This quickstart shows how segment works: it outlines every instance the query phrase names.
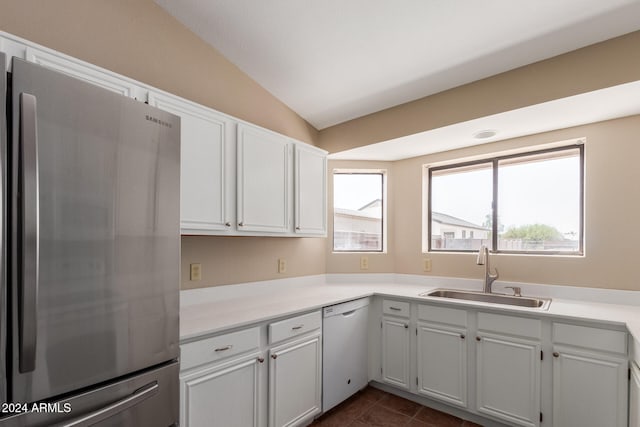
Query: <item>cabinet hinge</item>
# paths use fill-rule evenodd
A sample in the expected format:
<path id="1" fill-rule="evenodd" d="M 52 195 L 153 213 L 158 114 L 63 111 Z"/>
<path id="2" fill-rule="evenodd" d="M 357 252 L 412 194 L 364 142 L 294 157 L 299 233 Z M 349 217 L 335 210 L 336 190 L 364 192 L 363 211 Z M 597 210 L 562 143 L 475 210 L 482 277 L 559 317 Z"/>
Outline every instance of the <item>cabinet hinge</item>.
<path id="1" fill-rule="evenodd" d="M 416 387 L 418 384 L 418 377 L 416 377 Z"/>
<path id="2" fill-rule="evenodd" d="M 381 324 L 381 330 L 383 327 L 383 323 L 381 320 L 380 326 Z"/>
<path id="3" fill-rule="evenodd" d="M 543 420 L 543 416 L 542 412 L 540 412 L 539 417 L 539 421 L 542 422 Z"/>
<path id="4" fill-rule="evenodd" d="M 418 335 L 418 329 L 416 327 L 415 333 L 417 337 Z"/>
<path id="5" fill-rule="evenodd" d="M 540 353 L 540 359 L 541 361 L 544 360 L 544 355 L 542 354 L 544 354 L 542 350 Z"/>
<path id="6" fill-rule="evenodd" d="M 631 378 L 631 368 L 628 368 L 628 379 L 630 382 Z"/>
<path id="7" fill-rule="evenodd" d="M 381 366 L 380 370 L 381 372 L 381 376 L 383 373 L 383 369 Z"/>

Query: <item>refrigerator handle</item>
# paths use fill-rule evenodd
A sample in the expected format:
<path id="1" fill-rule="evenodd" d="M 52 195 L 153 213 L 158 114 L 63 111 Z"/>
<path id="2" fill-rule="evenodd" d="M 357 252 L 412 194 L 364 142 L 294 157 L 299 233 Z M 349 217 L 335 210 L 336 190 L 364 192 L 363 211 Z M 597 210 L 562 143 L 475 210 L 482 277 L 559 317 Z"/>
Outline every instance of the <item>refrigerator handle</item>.
<path id="1" fill-rule="evenodd" d="M 20 373 L 30 372 L 35 370 L 37 336 L 37 310 L 39 271 L 39 195 L 38 162 L 37 117 L 36 97 L 26 93 L 20 93 L 20 129 L 21 209 L 22 213 L 21 234 L 20 280 L 19 301 L 19 369 Z"/>
<path id="2" fill-rule="evenodd" d="M 153 381 L 139 389 L 129 396 L 117 401 L 110 405 L 68 422 L 62 423 L 60 427 L 80 427 L 91 426 L 97 423 L 113 416 L 129 408 L 138 404 L 157 393 L 159 386 L 157 381 Z"/>

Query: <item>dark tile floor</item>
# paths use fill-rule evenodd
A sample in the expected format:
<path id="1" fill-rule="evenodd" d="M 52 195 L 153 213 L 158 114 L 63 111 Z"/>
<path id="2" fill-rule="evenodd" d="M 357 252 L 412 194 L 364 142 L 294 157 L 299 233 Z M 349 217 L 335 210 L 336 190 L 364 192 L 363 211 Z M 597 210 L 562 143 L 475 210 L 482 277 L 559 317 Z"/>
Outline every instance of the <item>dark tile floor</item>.
<path id="1" fill-rule="evenodd" d="M 468 427 L 473 426 L 480 427 L 479 425 L 427 407 L 371 387 L 367 387 L 319 418 L 310 425 L 314 427 L 419 427 Z"/>

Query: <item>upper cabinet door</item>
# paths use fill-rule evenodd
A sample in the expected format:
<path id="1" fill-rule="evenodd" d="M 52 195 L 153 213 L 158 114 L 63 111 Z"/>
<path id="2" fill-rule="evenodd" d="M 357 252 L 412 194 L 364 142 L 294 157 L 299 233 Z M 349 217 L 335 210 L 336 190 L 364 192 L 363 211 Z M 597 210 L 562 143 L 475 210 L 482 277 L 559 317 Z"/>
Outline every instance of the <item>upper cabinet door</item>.
<path id="1" fill-rule="evenodd" d="M 27 47 L 26 50 L 25 60 L 36 63 L 85 81 L 108 90 L 125 96 L 135 98 L 140 96 L 144 91 L 124 77 L 108 71 L 104 69 L 77 59 L 58 53 L 53 54 L 43 50 Z"/>
<path id="2" fill-rule="evenodd" d="M 305 144 L 295 144 L 295 151 L 294 183 L 295 191 L 295 223 L 294 232 L 301 234 L 326 235 L 326 218 L 327 214 L 326 199 L 326 175 L 327 167 L 326 152 Z"/>
<path id="3" fill-rule="evenodd" d="M 181 234 L 206 234 L 231 230 L 233 184 L 232 180 L 233 166 L 233 134 L 235 125 L 233 121 L 214 111 L 179 98 L 150 92 L 149 103 L 181 117 Z"/>
<path id="4" fill-rule="evenodd" d="M 238 232 L 249 231 L 275 233 L 287 233 L 290 228 L 289 214 L 291 205 L 290 197 L 291 191 L 291 143 L 288 138 L 257 127 L 246 124 L 238 124 L 237 137 L 237 219 Z"/>

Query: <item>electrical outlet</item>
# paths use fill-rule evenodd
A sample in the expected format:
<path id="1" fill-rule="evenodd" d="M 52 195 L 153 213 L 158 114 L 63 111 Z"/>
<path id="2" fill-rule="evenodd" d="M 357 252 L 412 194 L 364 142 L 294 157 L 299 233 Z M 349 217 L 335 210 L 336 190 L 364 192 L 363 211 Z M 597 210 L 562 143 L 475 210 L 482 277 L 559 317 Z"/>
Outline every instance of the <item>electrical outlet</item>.
<path id="1" fill-rule="evenodd" d="M 281 258 L 279 259 L 278 260 L 278 273 L 285 273 L 286 271 L 286 259 L 282 258 Z"/>
<path id="2" fill-rule="evenodd" d="M 431 260 L 430 258 L 425 258 L 423 261 L 423 271 L 426 272 L 431 272 L 432 265 Z"/>
<path id="3" fill-rule="evenodd" d="M 201 277 L 202 273 L 201 264 L 199 263 L 194 263 L 190 264 L 190 280 L 193 281 L 200 281 L 202 276 Z"/>
<path id="4" fill-rule="evenodd" d="M 369 268 L 369 262 L 368 257 L 364 256 L 363 255 L 360 259 L 360 269 L 363 270 L 368 270 Z"/>

